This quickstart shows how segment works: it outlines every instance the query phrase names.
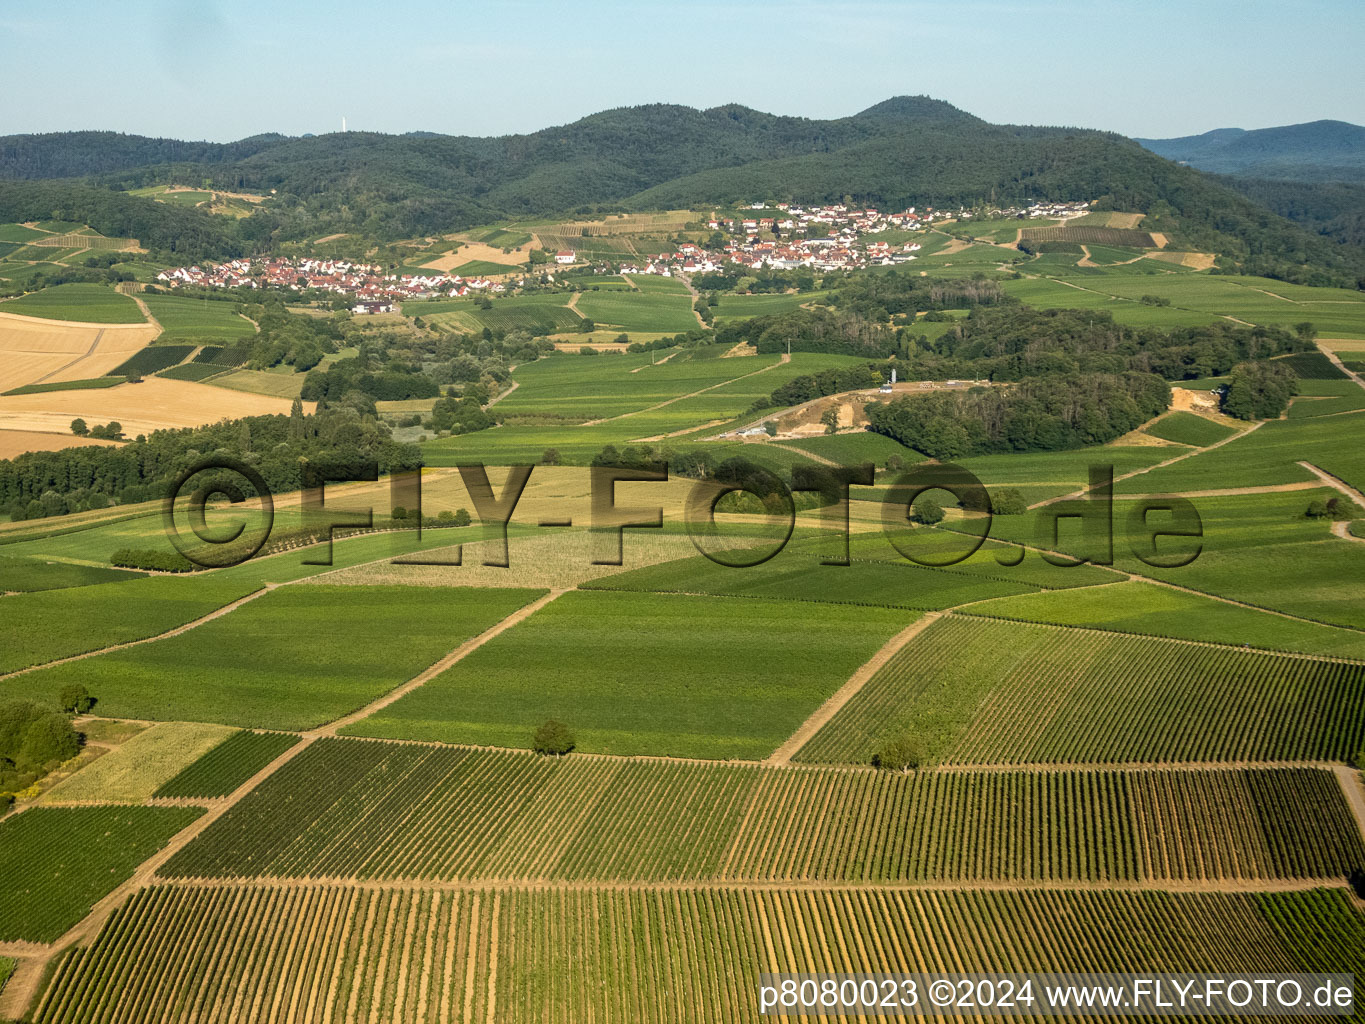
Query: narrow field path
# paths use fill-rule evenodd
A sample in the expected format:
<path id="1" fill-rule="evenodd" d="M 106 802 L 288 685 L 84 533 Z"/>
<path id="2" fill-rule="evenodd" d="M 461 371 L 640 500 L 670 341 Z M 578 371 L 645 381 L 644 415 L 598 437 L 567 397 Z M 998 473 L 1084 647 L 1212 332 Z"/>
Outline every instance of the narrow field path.
<path id="1" fill-rule="evenodd" d="M 699 326 L 704 330 L 709 329 L 709 326 L 695 308 L 695 304 L 701 297 L 699 292 L 691 282 L 690 277 L 683 275 L 678 275 L 677 279 L 681 281 L 687 289 L 692 299 L 691 312 Z"/>
<path id="2" fill-rule="evenodd" d="M 517 390 L 520 383 L 514 380 L 511 383 L 510 387 L 490 399 L 485 408 L 489 408 L 497 404 Z"/>
<path id="3" fill-rule="evenodd" d="M 771 765 L 783 765 L 789 763 L 792 757 L 859 692 L 869 679 L 912 639 L 943 616 L 943 612 L 928 612 L 891 638 L 809 717 L 797 729 L 764 763 Z"/>
<path id="4" fill-rule="evenodd" d="M 1353 542 L 1365 542 L 1365 538 L 1360 537 L 1355 535 L 1350 532 L 1350 522 L 1346 521 L 1337 521 L 1332 524 L 1332 531 L 1333 535 L 1341 539 Z"/>
<path id="5" fill-rule="evenodd" d="M 318 728 L 306 731 L 304 735 L 310 739 L 326 736 L 336 736 L 339 730 L 370 716 L 395 702 L 445 671 L 494 638 L 527 618 L 565 593 L 566 589 L 556 589 L 511 614 L 483 632 L 472 638 L 416 676 L 357 711 Z"/>
<path id="6" fill-rule="evenodd" d="M 34 380 L 31 384 L 41 384 L 63 372 L 70 367 L 89 357 L 95 353 L 101 340 L 106 332 L 100 328 L 87 350 L 61 366 Z"/>
<path id="7" fill-rule="evenodd" d="M 1274 485 L 1267 485 L 1179 492 L 1181 497 L 1190 498 L 1202 497 L 1213 498 L 1275 493 L 1283 493 L 1319 489 L 1322 485 L 1313 481 L 1302 481 L 1297 483 Z M 1165 497 L 1168 495 L 1158 493 L 1144 494 L 1132 494 L 1124 493 L 1121 500 L 1144 500 Z"/>
<path id="8" fill-rule="evenodd" d="M 1115 484 L 1180 462 L 1200 454 L 1212 451 L 1247 435 L 1263 426 L 1264 421 L 1257 421 L 1245 429 L 1219 441 L 1203 447 L 1195 447 L 1188 451 L 1150 466 L 1131 471 L 1114 477 Z M 1030 511 L 1059 501 L 1082 497 L 1090 491 L 1088 486 L 1070 493 L 1046 499 L 1028 506 Z"/>
<path id="9" fill-rule="evenodd" d="M 609 417 L 583 422 L 577 426 L 588 427 L 616 421 L 659 410 L 680 401 L 696 397 L 711 391 L 754 376 L 771 371 L 781 365 L 790 363 L 792 357 L 787 353 L 783 353 L 777 362 L 684 395 L 677 396 L 648 407 Z"/>
<path id="10" fill-rule="evenodd" d="M 1333 770 L 1342 788 L 1346 802 L 1355 819 L 1363 840 L 1365 840 L 1365 783 L 1360 770 L 1347 766 L 1335 766 Z"/>
<path id="11" fill-rule="evenodd" d="M 1307 461 L 1300 461 L 1296 464 L 1309 471 L 1321 480 L 1323 484 L 1337 490 L 1365 510 L 1365 494 L 1340 478 Z"/>
<path id="12" fill-rule="evenodd" d="M 662 365 L 670 360 L 679 353 L 675 350 L 656 362 L 652 362 L 649 366 Z M 637 373 L 647 368 L 644 364 L 631 370 L 630 373 Z"/>
<path id="13" fill-rule="evenodd" d="M 135 302 L 145 318 L 148 324 L 156 328 L 158 338 L 164 331 L 164 327 L 154 316 L 142 297 L 136 293 L 129 296 Z"/>

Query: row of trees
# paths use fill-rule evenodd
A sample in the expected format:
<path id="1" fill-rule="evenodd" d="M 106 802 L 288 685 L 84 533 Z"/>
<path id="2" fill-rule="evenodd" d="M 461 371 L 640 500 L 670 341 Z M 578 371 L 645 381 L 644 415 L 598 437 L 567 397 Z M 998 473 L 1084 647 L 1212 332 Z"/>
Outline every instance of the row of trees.
<path id="1" fill-rule="evenodd" d="M 374 459 L 381 473 L 421 466 L 421 454 L 416 445 L 393 442 L 389 428 L 368 411 L 346 404 L 326 406 L 314 415 L 306 415 L 297 400 L 290 415 L 257 416 L 200 427 L 158 431 L 118 447 L 80 447 L 47 452 L 30 452 L 0 463 L 0 507 L 19 520 L 70 512 L 68 496 L 97 494 L 120 504 L 163 498 L 172 479 L 210 454 L 220 452 L 233 455 L 255 468 L 275 494 L 300 488 L 306 463 L 357 465 Z"/>

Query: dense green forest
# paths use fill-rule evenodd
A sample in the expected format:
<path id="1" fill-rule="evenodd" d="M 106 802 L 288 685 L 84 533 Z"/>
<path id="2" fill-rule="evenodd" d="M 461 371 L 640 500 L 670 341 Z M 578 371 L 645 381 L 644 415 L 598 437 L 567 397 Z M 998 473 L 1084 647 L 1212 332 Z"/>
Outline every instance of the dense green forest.
<path id="1" fill-rule="evenodd" d="M 908 272 L 890 272 L 846 288 L 835 311 L 821 306 L 725 324 L 715 332 L 717 343 L 750 342 L 761 352 L 812 351 L 892 360 L 902 379 L 943 380 L 957 378 L 1015 381 L 1042 374 L 1151 372 L 1170 380 L 1195 379 L 1225 374 L 1240 362 L 1313 349 L 1313 328 L 1307 323 L 1292 331 L 1274 327 L 1248 327 L 1225 322 L 1168 330 L 1117 325 L 1108 312 L 1096 310 L 1037 309 L 1000 296 L 994 283 L 981 281 L 976 292 L 969 281 L 949 282 L 951 300 L 971 310 L 934 339 L 918 328 L 912 312 L 915 306 L 933 301 L 938 289 Z M 785 404 L 775 392 L 774 404 Z"/>
<path id="2" fill-rule="evenodd" d="M 1365 182 L 1303 182 L 1275 179 L 1230 177 L 1224 179 L 1229 186 L 1279 215 L 1344 246 L 1358 247 L 1365 246 Z"/>
<path id="3" fill-rule="evenodd" d="M 1165 411 L 1170 403 L 1170 386 L 1155 374 L 1127 373 L 1118 375 L 1092 374 L 1041 377 L 1004 388 L 977 387 L 965 392 L 944 392 L 868 405 L 870 428 L 937 459 L 952 459 L 981 453 L 1066 449 L 1109 442 Z"/>
<path id="4" fill-rule="evenodd" d="M 340 231 L 379 241 L 454 230 L 507 217 L 699 206 L 760 198 L 812 202 L 844 200 L 894 208 L 1081 198 L 1101 200 L 1101 207 L 1148 212 L 1146 228 L 1166 233 L 1182 245 L 1222 253 L 1231 265 L 1295 281 L 1355 285 L 1365 278 L 1365 249 L 1336 244 L 1292 223 L 1201 172 L 1171 163 L 1119 135 L 1089 130 L 994 125 L 928 97 L 900 97 L 845 118 L 824 121 L 771 115 L 735 105 L 700 111 L 672 104 L 619 108 L 530 134 L 493 138 L 345 133 L 299 138 L 261 136 L 224 146 L 92 133 L 0 138 L 0 190 L 0 218 L 49 219 L 58 209 L 107 233 L 136 236 L 157 250 L 225 255 Z M 271 195 L 268 207 L 236 222 L 192 210 L 110 197 L 112 191 L 171 181 Z M 85 182 L 16 183 L 55 175 L 85 177 Z"/>
<path id="5" fill-rule="evenodd" d="M 174 206 L 83 183 L 64 181 L 0 181 L 0 222 L 56 220 L 87 224 L 105 236 L 137 238 L 147 249 L 185 260 L 208 258 L 224 259 L 242 255 L 250 246 L 255 225 L 232 221 L 192 207 Z"/>

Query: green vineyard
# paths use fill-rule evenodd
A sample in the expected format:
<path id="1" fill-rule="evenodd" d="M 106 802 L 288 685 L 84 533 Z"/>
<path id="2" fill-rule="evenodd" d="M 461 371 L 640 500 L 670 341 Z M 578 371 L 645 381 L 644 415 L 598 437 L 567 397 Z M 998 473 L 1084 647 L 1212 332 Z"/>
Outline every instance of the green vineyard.
<path id="1" fill-rule="evenodd" d="M 1071 242 L 1085 244 L 1091 243 L 1109 246 L 1119 246 L 1143 249 L 1154 248 L 1156 244 L 1150 233 L 1138 230 L 1103 227 L 1070 226 L 1030 227 L 1024 229 L 1023 236 L 1029 242 Z"/>
<path id="2" fill-rule="evenodd" d="M 279 877 L 448 880 L 517 879 L 657 881 L 738 880 L 848 883 L 1037 881 L 1054 882 L 1344 878 L 1365 866 L 1365 851 L 1334 776 L 1322 769 L 1078 771 L 935 771 L 906 774 L 589 758 L 547 759 L 525 754 L 323 739 L 293 759 L 162 868 L 166 878 Z"/>
<path id="3" fill-rule="evenodd" d="M 276 758 L 298 742 L 297 737 L 288 734 L 241 731 L 230 736 L 160 787 L 154 795 L 160 798 L 211 798 L 227 796 Z"/>
<path id="4" fill-rule="evenodd" d="M 1124 892 L 672 889 L 668 890 L 509 889 L 504 892 L 320 886 L 161 886 L 145 889 L 108 921 L 95 942 L 62 960 L 32 1019 L 40 1024 L 111 1021 L 165 1024 L 253 1021 L 547 1022 L 599 1020 L 652 1022 L 759 1021 L 757 976 L 764 971 L 1163 971 L 1224 969 L 1228 962 L 1245 971 L 1365 970 L 1365 922 L 1340 892 L 1314 891 L 1269 895 Z"/>
<path id="5" fill-rule="evenodd" d="M 797 755 L 802 761 L 867 763 L 883 743 L 904 733 L 920 738 L 928 758 L 946 763 L 1120 763 L 1124 762 L 1348 760 L 1365 746 L 1365 665 L 1079 630 L 949 616 L 933 624 L 895 656 Z"/>
<path id="6" fill-rule="evenodd" d="M 202 813 L 196 808 L 100 807 L 49 808 L 39 807 L 0 821 L 0 934 L 0 941 L 18 940 L 51 943 L 82 918 L 96 902 L 133 873 L 137 866 Z"/>

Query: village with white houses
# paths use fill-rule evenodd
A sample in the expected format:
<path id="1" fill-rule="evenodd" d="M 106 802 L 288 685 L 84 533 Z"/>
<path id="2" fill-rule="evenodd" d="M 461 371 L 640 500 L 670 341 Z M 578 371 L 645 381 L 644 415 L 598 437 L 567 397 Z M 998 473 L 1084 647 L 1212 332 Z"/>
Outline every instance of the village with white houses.
<path id="1" fill-rule="evenodd" d="M 622 265 L 619 272 L 670 275 L 717 272 L 736 265 L 752 271 L 806 269 L 817 271 L 847 270 L 873 266 L 891 266 L 911 261 L 923 246 L 916 240 L 893 245 L 874 236 L 890 231 L 916 231 L 930 228 L 935 222 L 971 220 L 974 212 L 962 208 L 955 211 L 911 208 L 887 215 L 873 208 L 855 209 L 839 204 L 808 208 L 785 203 L 769 205 L 760 201 L 745 208 L 751 215 L 712 216 L 706 227 L 727 237 L 725 244 L 718 248 L 689 243 L 678 244 L 673 252 L 660 254 L 639 265 Z M 1066 220 L 1090 211 L 1089 201 L 1039 202 L 1026 207 L 994 208 L 983 213 L 991 218 L 1050 219 Z"/>
<path id="2" fill-rule="evenodd" d="M 898 265 L 915 259 L 922 243 L 910 239 L 893 244 L 875 237 L 889 231 L 902 233 L 924 230 L 939 222 L 972 220 L 973 210 L 910 209 L 888 214 L 871 208 L 855 209 L 842 204 L 808 207 L 784 203 L 755 202 L 730 215 L 712 214 L 705 224 L 714 234 L 705 243 L 681 241 L 665 252 L 615 264 L 603 260 L 585 261 L 572 249 L 552 253 L 554 269 L 578 268 L 607 273 L 652 274 L 668 277 L 717 272 L 738 268 L 751 272 L 807 269 L 820 272 Z M 354 298 L 355 314 L 392 312 L 399 301 L 503 292 L 524 283 L 524 279 L 497 280 L 439 272 L 386 271 L 384 267 L 340 259 L 271 257 L 233 260 L 221 264 L 175 268 L 158 273 L 157 282 L 168 287 L 253 288 L 327 292 Z M 1066 220 L 1089 212 L 1089 201 L 1066 201 L 977 211 L 989 218 L 1045 218 Z M 543 279 L 554 281 L 554 270 L 546 270 Z"/>
<path id="3" fill-rule="evenodd" d="M 356 301 L 352 311 L 358 314 L 392 312 L 399 301 L 443 296 L 460 297 L 475 293 L 504 291 L 507 285 L 484 278 L 468 278 L 437 272 L 426 275 L 386 272 L 383 267 L 337 259 L 291 258 L 276 257 L 256 260 L 239 259 L 202 268 L 195 266 L 177 268 L 159 273 L 156 281 L 173 288 L 185 285 L 212 288 L 270 288 L 303 292 L 313 290 L 354 297 Z"/>

